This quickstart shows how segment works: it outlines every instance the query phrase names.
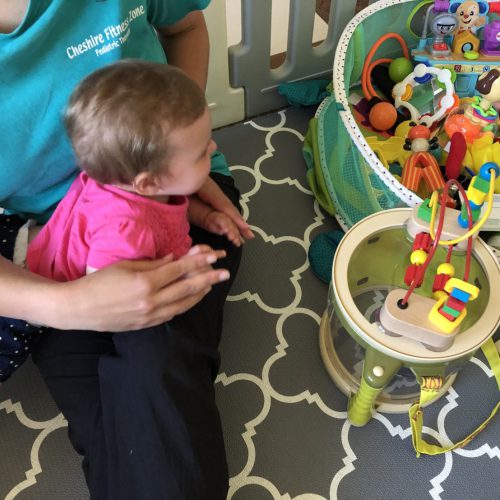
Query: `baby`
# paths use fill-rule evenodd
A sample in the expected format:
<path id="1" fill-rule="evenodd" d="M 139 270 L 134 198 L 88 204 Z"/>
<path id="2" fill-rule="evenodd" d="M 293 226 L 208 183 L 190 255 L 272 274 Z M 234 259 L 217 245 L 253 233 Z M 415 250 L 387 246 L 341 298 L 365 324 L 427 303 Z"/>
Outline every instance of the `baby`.
<path id="1" fill-rule="evenodd" d="M 27 248 L 26 266 L 33 272 L 57 281 L 73 280 L 122 260 L 155 259 L 171 254 L 177 259 L 191 250 L 189 231 L 190 223 L 225 237 L 239 247 L 245 238 L 254 238 L 248 225 L 209 175 L 212 155 L 217 147 L 211 137 L 211 121 L 204 94 L 195 82 L 173 66 L 136 60 L 123 60 L 98 70 L 83 80 L 72 94 L 65 116 L 66 126 L 79 164 L 82 170 L 48 222 Z M 20 320 L 0 317 L 0 382 L 6 380 L 27 358 L 33 337 L 44 330 Z"/>
<path id="2" fill-rule="evenodd" d="M 77 178 L 49 221 L 28 248 L 27 265 L 31 271 L 58 281 L 72 280 L 123 259 L 155 259 L 172 253 L 177 259 L 188 252 L 191 246 L 189 222 L 213 233 L 224 235 L 238 247 L 245 237 L 253 236 L 247 224 L 209 177 L 211 156 L 217 147 L 211 137 L 211 121 L 204 95 L 198 85 L 178 69 L 172 66 L 135 60 L 125 60 L 100 69 L 83 80 L 72 94 L 65 116 L 67 129 L 82 172 Z M 198 192 L 211 193 L 208 204 L 195 196 L 189 203 L 187 196 Z M 225 213 L 213 207 L 228 207 Z"/>

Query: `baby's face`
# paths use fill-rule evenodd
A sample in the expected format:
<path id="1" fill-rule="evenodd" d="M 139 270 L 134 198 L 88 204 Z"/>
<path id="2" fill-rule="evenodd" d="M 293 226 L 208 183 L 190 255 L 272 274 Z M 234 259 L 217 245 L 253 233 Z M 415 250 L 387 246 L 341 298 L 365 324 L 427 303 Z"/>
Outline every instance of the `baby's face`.
<path id="1" fill-rule="evenodd" d="M 216 149 L 216 145 L 212 138 L 210 113 L 207 108 L 202 116 L 187 127 L 174 129 L 169 133 L 168 142 L 172 152 L 164 173 L 160 173 L 159 178 L 160 189 L 157 195 L 189 195 L 198 191 L 204 183 L 209 175 L 211 163 L 211 155 Z"/>

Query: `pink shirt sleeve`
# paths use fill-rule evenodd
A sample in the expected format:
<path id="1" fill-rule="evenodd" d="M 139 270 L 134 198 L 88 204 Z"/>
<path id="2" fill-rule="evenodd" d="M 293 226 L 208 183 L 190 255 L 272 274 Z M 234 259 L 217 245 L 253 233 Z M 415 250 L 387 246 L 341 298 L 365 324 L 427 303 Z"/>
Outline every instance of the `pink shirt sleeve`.
<path id="1" fill-rule="evenodd" d="M 129 260 L 152 259 L 156 258 L 157 251 L 156 246 L 151 228 L 147 225 L 141 224 L 134 220 L 123 220 L 101 226 L 90 236 L 87 266 L 97 269 L 101 269 L 121 260 Z"/>

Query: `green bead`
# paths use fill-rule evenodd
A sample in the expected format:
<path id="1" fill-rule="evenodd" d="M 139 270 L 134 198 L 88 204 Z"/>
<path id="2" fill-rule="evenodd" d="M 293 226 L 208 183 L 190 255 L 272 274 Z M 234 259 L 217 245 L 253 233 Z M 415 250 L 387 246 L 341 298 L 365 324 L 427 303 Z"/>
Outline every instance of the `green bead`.
<path id="1" fill-rule="evenodd" d="M 429 206 L 430 200 L 426 198 L 419 207 L 417 212 L 418 218 L 422 219 L 423 221 L 428 222 L 430 223 L 431 219 L 432 210 Z"/>
<path id="2" fill-rule="evenodd" d="M 484 193 L 488 193 L 489 191 L 490 186 L 490 182 L 476 175 L 472 180 L 471 182 L 471 186 L 472 186 L 476 189 Z"/>
<path id="3" fill-rule="evenodd" d="M 457 311 L 449 306 L 443 305 L 442 308 L 443 311 L 448 314 L 455 318 L 456 318 L 460 315 L 460 311 Z"/>
<path id="4" fill-rule="evenodd" d="M 394 59 L 389 66 L 389 75 L 390 79 L 396 83 L 400 82 L 407 76 L 414 71 L 413 65 L 410 60 L 404 57 L 400 57 Z"/>

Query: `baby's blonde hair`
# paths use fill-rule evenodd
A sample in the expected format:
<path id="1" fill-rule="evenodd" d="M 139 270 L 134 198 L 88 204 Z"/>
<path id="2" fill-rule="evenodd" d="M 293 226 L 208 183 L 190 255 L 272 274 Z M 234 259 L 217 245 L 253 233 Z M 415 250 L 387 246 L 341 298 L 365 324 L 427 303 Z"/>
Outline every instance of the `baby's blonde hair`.
<path id="1" fill-rule="evenodd" d="M 113 184 L 131 184 L 138 173 L 147 171 L 154 174 L 167 164 L 171 151 L 167 135 L 171 130 L 188 126 L 202 116 L 206 108 L 206 100 L 200 87 L 179 69 L 169 65 L 130 59 L 117 62 L 93 72 L 78 85 L 72 94 L 65 113 L 65 124 L 80 167 L 98 182 Z"/>

